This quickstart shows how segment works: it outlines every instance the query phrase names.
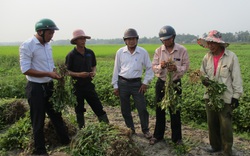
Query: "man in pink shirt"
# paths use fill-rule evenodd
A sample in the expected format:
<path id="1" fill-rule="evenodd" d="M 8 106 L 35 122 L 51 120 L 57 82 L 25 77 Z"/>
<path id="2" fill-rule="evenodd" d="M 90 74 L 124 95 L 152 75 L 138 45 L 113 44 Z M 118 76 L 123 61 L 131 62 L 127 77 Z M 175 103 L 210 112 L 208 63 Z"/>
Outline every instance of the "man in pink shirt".
<path id="1" fill-rule="evenodd" d="M 176 33 L 173 27 L 166 25 L 168 26 L 164 26 L 160 29 L 159 36 L 163 44 L 158 48 L 156 50 L 153 58 L 152 67 L 156 77 L 158 77 L 155 88 L 156 100 L 157 103 L 156 107 L 156 123 L 154 133 L 152 138 L 151 138 L 149 143 L 152 145 L 156 143 L 164 138 L 165 127 L 166 123 L 166 110 L 161 108 L 161 107 L 158 103 L 161 102 L 165 94 L 165 81 L 172 81 L 177 87 L 174 88 L 175 92 L 176 92 L 177 96 L 181 96 L 182 91 L 181 88 L 181 79 L 184 74 L 189 68 L 189 59 L 188 54 L 186 48 L 179 44 L 174 42 L 176 35 Z M 171 126 L 172 134 L 171 138 L 174 143 L 178 144 L 182 144 L 181 120 L 180 113 L 180 109 L 175 112 L 169 107 L 171 122 Z M 168 72 L 172 72 L 172 76 L 171 80 L 167 76 Z"/>

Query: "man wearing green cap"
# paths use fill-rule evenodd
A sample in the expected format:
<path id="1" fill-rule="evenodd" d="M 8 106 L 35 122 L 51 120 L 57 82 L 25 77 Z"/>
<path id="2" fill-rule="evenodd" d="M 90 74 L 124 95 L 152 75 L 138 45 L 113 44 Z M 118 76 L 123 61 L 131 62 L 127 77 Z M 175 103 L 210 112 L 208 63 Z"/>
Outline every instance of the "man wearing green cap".
<path id="1" fill-rule="evenodd" d="M 55 30 L 59 30 L 53 21 L 49 19 L 42 19 L 36 23 L 35 27 L 36 33 L 33 37 L 22 43 L 19 49 L 20 55 L 20 65 L 22 73 L 25 75 L 28 81 L 26 87 L 26 94 L 30 108 L 30 112 L 31 122 L 33 130 L 34 140 L 34 150 L 33 154 L 38 155 L 48 155 L 45 146 L 45 141 L 43 129 L 44 129 L 44 123 L 46 115 L 45 112 L 49 116 L 60 138 L 61 144 L 68 144 L 70 141 L 67 131 L 60 112 L 56 112 L 53 108 L 53 104 L 49 100 L 52 95 L 53 91 L 53 79 L 60 79 L 61 77 L 56 72 L 54 62 L 52 56 L 52 51 L 51 47 L 49 43 L 54 35 Z"/>

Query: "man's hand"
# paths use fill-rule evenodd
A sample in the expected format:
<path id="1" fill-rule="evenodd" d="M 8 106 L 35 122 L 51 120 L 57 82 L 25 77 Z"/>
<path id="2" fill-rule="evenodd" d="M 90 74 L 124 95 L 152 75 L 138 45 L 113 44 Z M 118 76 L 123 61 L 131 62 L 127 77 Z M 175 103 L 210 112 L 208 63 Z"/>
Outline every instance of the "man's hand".
<path id="1" fill-rule="evenodd" d="M 147 89 L 147 85 L 143 84 L 142 84 L 139 90 L 139 94 L 140 93 L 144 94 L 145 93 Z"/>
<path id="2" fill-rule="evenodd" d="M 174 63 L 170 62 L 163 61 L 159 64 L 161 64 L 161 68 L 163 69 L 168 68 L 166 69 L 170 72 L 178 70 L 177 69 L 177 67 Z"/>
<path id="3" fill-rule="evenodd" d="M 161 61 L 160 65 L 161 63 L 161 68 L 164 69 L 167 67 L 166 61 Z"/>
<path id="4" fill-rule="evenodd" d="M 209 78 L 208 77 L 204 77 L 206 78 L 202 79 L 202 84 L 207 87 L 210 85 Z"/>
<path id="5" fill-rule="evenodd" d="M 89 75 L 92 79 L 96 74 L 95 72 L 90 72 Z"/>
<path id="6" fill-rule="evenodd" d="M 55 72 L 50 72 L 49 74 L 49 78 L 50 77 L 54 79 L 60 79 L 62 77 Z"/>
<path id="7" fill-rule="evenodd" d="M 77 77 L 85 78 L 90 77 L 90 73 L 88 72 L 79 72 L 78 74 L 77 72 Z"/>
<path id="8" fill-rule="evenodd" d="M 167 70 L 170 72 L 176 71 L 177 69 L 176 65 L 172 64 L 168 66 L 167 65 Z"/>
<path id="9" fill-rule="evenodd" d="M 239 102 L 238 99 L 232 98 L 231 102 L 231 106 L 234 110 L 235 109 L 239 106 Z"/>
<path id="10" fill-rule="evenodd" d="M 115 96 L 119 96 L 119 91 L 117 87 L 115 90 L 114 88 L 114 94 Z"/>

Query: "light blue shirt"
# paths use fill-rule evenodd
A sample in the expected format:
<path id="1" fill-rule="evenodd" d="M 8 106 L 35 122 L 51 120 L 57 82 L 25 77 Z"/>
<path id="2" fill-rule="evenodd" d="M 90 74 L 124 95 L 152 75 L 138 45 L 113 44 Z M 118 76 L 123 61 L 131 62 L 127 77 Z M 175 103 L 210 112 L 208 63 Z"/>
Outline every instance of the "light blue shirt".
<path id="1" fill-rule="evenodd" d="M 126 45 L 117 51 L 115 61 L 113 74 L 112 81 L 112 86 L 113 84 L 114 88 L 118 88 L 117 81 L 118 83 L 118 76 L 121 76 L 128 79 L 137 78 L 141 78 L 144 70 L 145 68 L 145 74 L 144 78 L 143 83 L 144 84 L 148 85 L 153 78 L 154 76 L 154 74 L 152 70 L 152 66 L 150 58 L 148 53 L 144 48 L 137 46 L 133 54 L 130 53 Z"/>
<path id="2" fill-rule="evenodd" d="M 36 37 L 33 37 L 27 40 L 28 41 L 23 42 L 19 48 L 20 58 L 20 65 L 22 73 L 24 73 L 30 69 L 32 69 L 40 71 L 52 72 L 55 67 L 52 55 L 52 49 L 49 43 L 47 43 L 44 45 L 42 45 Z M 27 75 L 26 76 L 27 80 L 30 81 L 40 83 L 44 83 L 48 82 L 52 80 L 52 78 L 48 77 L 35 77 Z"/>

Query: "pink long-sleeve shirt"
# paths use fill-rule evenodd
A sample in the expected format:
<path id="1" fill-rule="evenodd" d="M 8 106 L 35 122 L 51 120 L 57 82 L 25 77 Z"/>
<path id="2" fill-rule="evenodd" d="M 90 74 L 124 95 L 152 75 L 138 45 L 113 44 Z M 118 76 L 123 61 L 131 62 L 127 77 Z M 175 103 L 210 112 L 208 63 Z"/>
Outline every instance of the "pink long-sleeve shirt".
<path id="1" fill-rule="evenodd" d="M 168 68 L 162 69 L 161 67 L 161 63 L 162 61 L 166 61 L 166 63 L 169 59 L 170 58 L 174 61 L 176 66 L 177 66 L 177 72 L 176 70 L 173 74 L 173 80 L 181 79 L 181 78 L 189 68 L 189 65 L 190 63 L 187 51 L 185 47 L 177 43 L 175 43 L 173 50 L 174 51 L 168 52 L 165 46 L 163 45 L 162 45 L 155 50 L 155 52 L 152 63 L 152 68 L 155 74 L 155 76 L 163 80 L 164 81 L 166 81 L 167 69 Z"/>

